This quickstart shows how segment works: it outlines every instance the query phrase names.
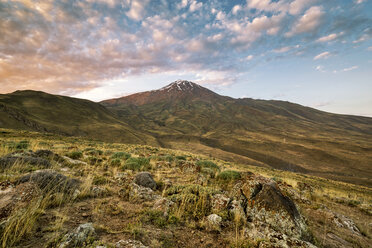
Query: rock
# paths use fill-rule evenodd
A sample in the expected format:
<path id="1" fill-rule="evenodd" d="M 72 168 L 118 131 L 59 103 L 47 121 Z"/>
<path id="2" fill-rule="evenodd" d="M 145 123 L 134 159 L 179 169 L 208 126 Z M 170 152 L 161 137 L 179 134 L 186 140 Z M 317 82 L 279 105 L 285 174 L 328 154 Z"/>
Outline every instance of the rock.
<path id="1" fill-rule="evenodd" d="M 361 233 L 359 229 L 356 225 L 353 220 L 341 214 L 336 213 L 332 213 L 334 214 L 334 220 L 333 220 L 335 224 L 339 227 L 345 228 L 349 230 L 355 234 L 360 235 L 361 235 Z"/>
<path id="2" fill-rule="evenodd" d="M 80 165 L 87 165 L 87 163 L 79 160 L 72 159 L 66 156 L 62 156 L 62 158 L 64 161 L 64 163 L 68 163 L 67 164 L 75 166 Z"/>
<path id="3" fill-rule="evenodd" d="M 105 188 L 103 188 L 98 186 L 94 186 L 91 188 L 91 192 L 94 198 L 95 197 L 102 197 L 108 194 L 108 190 Z"/>
<path id="4" fill-rule="evenodd" d="M 15 186 L 10 185 L 6 188 L 2 188 L 0 191 L 0 220 L 7 218 L 11 214 L 14 209 L 18 209 L 22 207 L 27 205 L 32 199 L 40 193 L 40 190 L 38 190 L 36 185 L 31 183 L 26 183 Z"/>
<path id="5" fill-rule="evenodd" d="M 140 172 L 135 176 L 134 183 L 136 183 L 138 185 L 149 188 L 153 190 L 155 190 L 157 186 L 155 181 L 154 180 L 152 176 L 149 172 Z"/>
<path id="6" fill-rule="evenodd" d="M 174 206 L 174 202 L 166 198 L 163 197 L 159 199 L 154 203 L 153 209 L 162 211 L 163 213 L 164 211 L 164 216 L 168 216 L 169 211 L 172 206 L 173 204 Z"/>
<path id="7" fill-rule="evenodd" d="M 282 230 L 284 234 L 292 238 L 296 238 L 298 239 L 307 235 L 307 227 L 304 220 L 293 201 L 288 197 L 283 194 L 277 185 L 276 182 L 270 179 L 255 175 L 249 175 L 235 186 L 235 192 L 240 192 L 239 199 L 247 218 L 247 222 L 251 222 L 258 228 L 262 226 L 268 225 L 271 230 Z"/>
<path id="8" fill-rule="evenodd" d="M 16 164 L 29 165 L 34 166 L 38 166 L 44 168 L 50 168 L 51 164 L 48 160 L 41 158 L 24 155 L 21 156 L 17 154 L 12 154 L 14 155 L 8 155 L 1 158 L 0 159 L 0 169 L 3 170 L 7 168 L 11 167 Z"/>
<path id="9" fill-rule="evenodd" d="M 152 189 L 138 185 L 134 183 L 133 182 L 130 186 L 129 197 L 130 200 L 139 201 L 139 202 L 148 201 L 152 201 L 156 200 L 160 198 L 160 196 L 156 194 L 155 193 Z"/>
<path id="10" fill-rule="evenodd" d="M 62 240 L 62 242 L 59 247 L 60 248 L 66 248 L 81 247 L 85 243 L 92 241 L 96 238 L 96 235 L 95 230 L 92 223 L 86 223 L 78 226 L 73 232 L 66 234 Z"/>
<path id="11" fill-rule="evenodd" d="M 272 232 L 274 233 L 270 233 L 267 237 L 268 241 L 266 241 L 260 242 L 259 248 L 273 248 L 271 247 L 280 248 L 290 248 L 294 247 L 301 248 L 315 248 L 317 247 L 308 242 L 293 238 L 291 238 L 284 234 L 276 232 Z"/>
<path id="12" fill-rule="evenodd" d="M 214 227 L 220 227 L 222 220 L 222 218 L 216 214 L 212 214 L 208 216 L 207 219 L 209 224 Z"/>
<path id="13" fill-rule="evenodd" d="M 47 191 L 51 190 L 59 192 L 72 193 L 78 188 L 81 182 L 79 180 L 70 178 L 56 172 L 52 170 L 42 170 L 40 171 L 34 172 L 21 177 L 21 178 L 16 181 L 16 184 L 21 184 L 26 182 L 30 182 L 34 183 L 41 189 Z"/>
<path id="14" fill-rule="evenodd" d="M 115 248 L 150 248 L 147 246 L 143 245 L 140 241 L 134 240 L 122 240 L 118 241 L 115 245 Z"/>
<path id="15" fill-rule="evenodd" d="M 217 212 L 220 211 L 227 209 L 230 202 L 230 198 L 222 194 L 216 194 L 212 196 L 212 201 L 211 199 L 212 205 L 212 210 Z"/>
<path id="16" fill-rule="evenodd" d="M 240 217 L 245 219 L 246 217 L 243 207 L 241 205 L 240 201 L 236 200 L 232 200 L 229 205 L 228 207 L 229 213 L 233 215 L 234 217 L 236 216 L 240 216 Z"/>

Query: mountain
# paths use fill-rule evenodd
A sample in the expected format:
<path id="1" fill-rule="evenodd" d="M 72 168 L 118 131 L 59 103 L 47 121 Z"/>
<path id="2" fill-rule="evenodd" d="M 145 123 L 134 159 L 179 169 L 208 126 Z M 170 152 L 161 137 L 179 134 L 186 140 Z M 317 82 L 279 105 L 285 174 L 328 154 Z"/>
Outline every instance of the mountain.
<path id="1" fill-rule="evenodd" d="M 103 106 L 97 103 L 85 100 L 62 96 L 53 95 L 38 91 L 26 90 L 28 91 L 17 91 L 13 93 L 0 95 L 0 127 L 41 131 L 61 134 L 71 136 L 83 136 L 103 140 L 143 144 L 148 143 L 156 144 L 153 138 L 135 130 L 123 121 L 116 118 L 116 116 Z"/>
<path id="2" fill-rule="evenodd" d="M 251 165 L 303 173 L 372 187 L 372 118 L 364 117 L 332 114 L 296 104 L 282 101 L 272 101 L 249 99 L 236 99 L 218 94 L 197 84 L 187 81 L 178 80 L 160 89 L 96 103 L 91 101 L 33 91 L 17 91 L 13 93 L 0 95 L 0 127 L 41 131 L 70 136 L 82 136 L 104 141 L 153 145 L 207 155 L 238 163 L 242 166 Z"/>
<path id="3" fill-rule="evenodd" d="M 370 169 L 372 162 L 372 118 L 364 117 L 332 114 L 296 104 L 282 101 L 272 101 L 248 99 L 236 99 L 219 95 L 203 87 L 191 82 L 179 80 L 158 90 L 139 93 L 124 97 L 100 102 L 131 126 L 150 134 L 155 137 L 162 146 L 212 155 L 224 159 L 284 170 L 306 173 L 338 180 L 372 186 L 372 173 Z"/>

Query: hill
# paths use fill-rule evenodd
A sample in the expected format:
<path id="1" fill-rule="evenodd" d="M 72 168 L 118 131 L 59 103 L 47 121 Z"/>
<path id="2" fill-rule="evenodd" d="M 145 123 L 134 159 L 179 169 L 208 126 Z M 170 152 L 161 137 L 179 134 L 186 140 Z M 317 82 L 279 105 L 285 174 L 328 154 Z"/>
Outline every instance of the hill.
<path id="1" fill-rule="evenodd" d="M 97 103 L 85 100 L 62 96 L 53 95 L 42 92 L 29 90 L 27 91 L 17 91 L 13 93 L 0 95 L 0 126 L 18 129 L 34 130 L 61 134 L 71 136 L 82 136 L 104 140 L 115 140 L 119 142 L 145 144 L 154 141 L 152 137 L 136 131 L 122 120 L 117 119 L 108 109 Z"/>
<path id="2" fill-rule="evenodd" d="M 35 132 L 0 129 L 0 243 L 0 247 L 57 247 L 61 248 L 78 247 L 181 247 L 252 247 L 305 248 L 326 247 L 335 248 L 358 247 L 370 247 L 372 238 L 371 217 L 372 190 L 369 188 L 306 175 L 234 163 L 192 153 L 141 145 L 115 144 Z"/>
<path id="3" fill-rule="evenodd" d="M 372 161 L 372 118 L 332 114 L 296 104 L 282 101 L 271 101 L 248 99 L 235 99 L 219 95 L 203 87 L 191 82 L 180 80 L 158 90 L 144 92 L 120 98 L 104 101 L 100 103 L 117 114 L 118 118 L 125 120 L 128 124 L 154 136 L 162 146 L 172 148 L 209 154 L 223 159 L 280 169 L 305 173 L 360 184 L 372 186 L 372 172 L 370 168 Z"/>

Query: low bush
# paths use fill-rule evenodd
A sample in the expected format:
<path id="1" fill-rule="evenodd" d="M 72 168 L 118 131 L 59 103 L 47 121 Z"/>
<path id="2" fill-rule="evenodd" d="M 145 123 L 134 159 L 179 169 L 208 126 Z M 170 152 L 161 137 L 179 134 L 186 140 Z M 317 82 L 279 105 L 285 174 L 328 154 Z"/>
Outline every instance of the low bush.
<path id="1" fill-rule="evenodd" d="M 126 169 L 130 170 L 139 171 L 143 170 L 147 170 L 151 169 L 150 160 L 150 159 L 142 157 L 135 158 L 131 157 L 132 158 L 127 159 L 122 169 L 126 170 Z"/>
<path id="2" fill-rule="evenodd" d="M 116 152 L 110 157 L 113 159 L 121 159 L 126 160 L 130 158 L 131 156 L 131 154 L 124 152 Z"/>
<path id="3" fill-rule="evenodd" d="M 95 185 L 102 185 L 108 183 L 109 181 L 106 177 L 102 176 L 95 176 L 93 179 L 92 183 Z"/>
<path id="4" fill-rule="evenodd" d="M 113 166 L 120 166 L 121 164 L 121 160 L 119 159 L 113 159 L 112 161 L 111 159 L 110 165 Z"/>
<path id="5" fill-rule="evenodd" d="M 214 171 L 220 171 L 220 170 L 219 166 L 214 163 L 214 162 L 207 160 L 200 160 L 202 161 L 198 161 L 196 164 L 202 168 L 208 168 Z"/>
<path id="6" fill-rule="evenodd" d="M 236 180 L 241 178 L 241 173 L 236 171 L 230 170 L 226 171 L 224 171 L 218 174 L 217 177 L 218 180 L 227 181 L 231 181 Z"/>
<path id="7" fill-rule="evenodd" d="M 68 152 L 67 157 L 68 157 L 72 159 L 79 159 L 83 157 L 83 153 L 80 151 L 74 151 L 69 153 Z"/>
<path id="8" fill-rule="evenodd" d="M 179 160 L 186 160 L 186 156 L 176 156 L 176 159 Z"/>

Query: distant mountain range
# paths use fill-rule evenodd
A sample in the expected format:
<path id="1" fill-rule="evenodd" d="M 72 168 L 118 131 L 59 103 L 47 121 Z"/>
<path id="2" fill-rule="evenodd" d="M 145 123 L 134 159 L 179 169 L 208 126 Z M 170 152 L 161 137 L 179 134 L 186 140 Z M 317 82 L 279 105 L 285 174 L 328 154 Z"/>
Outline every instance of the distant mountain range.
<path id="1" fill-rule="evenodd" d="M 213 155 L 213 156 L 241 163 L 245 163 L 310 174 L 372 187 L 372 118 L 333 114 L 283 101 L 271 101 L 248 99 L 236 99 L 220 95 L 195 83 L 179 80 L 157 90 L 139 93 L 120 98 L 107 100 L 97 103 L 90 101 L 32 91 L 18 91 L 10 94 L 0 95 L 0 127 L 45 131 L 69 135 L 86 136 L 101 140 L 154 145 Z"/>

